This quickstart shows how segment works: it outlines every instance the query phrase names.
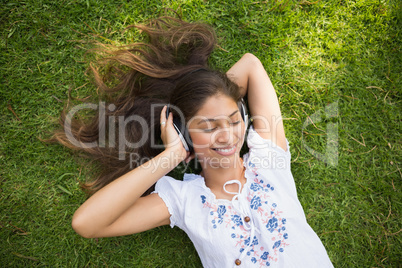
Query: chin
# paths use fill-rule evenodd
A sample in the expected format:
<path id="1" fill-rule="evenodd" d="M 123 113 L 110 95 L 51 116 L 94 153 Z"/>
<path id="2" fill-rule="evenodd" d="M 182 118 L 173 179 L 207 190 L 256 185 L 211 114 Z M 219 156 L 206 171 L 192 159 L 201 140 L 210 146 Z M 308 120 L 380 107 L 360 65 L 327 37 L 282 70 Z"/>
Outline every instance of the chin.
<path id="1" fill-rule="evenodd" d="M 237 162 L 236 160 L 240 157 L 238 150 L 237 150 L 232 154 L 228 156 L 224 156 L 216 153 L 216 152 L 211 149 L 211 153 L 207 154 L 203 153 L 197 153 L 197 158 L 200 163 L 203 167 L 214 168 L 233 168 L 234 166 Z"/>

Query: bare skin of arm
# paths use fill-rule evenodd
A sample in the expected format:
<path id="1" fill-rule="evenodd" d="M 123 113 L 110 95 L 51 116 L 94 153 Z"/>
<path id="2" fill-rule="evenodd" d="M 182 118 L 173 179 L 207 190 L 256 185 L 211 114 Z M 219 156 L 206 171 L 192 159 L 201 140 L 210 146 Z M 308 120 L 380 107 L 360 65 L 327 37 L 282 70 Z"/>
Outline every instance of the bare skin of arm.
<path id="1" fill-rule="evenodd" d="M 145 197 L 140 197 L 144 192 L 161 178 L 178 165 L 183 160 L 189 161 L 190 157 L 181 144 L 175 131 L 172 124 L 172 115 L 170 114 L 167 121 L 164 116 L 167 107 L 164 107 L 161 114 L 161 122 L 166 121 L 166 124 L 162 126 L 161 137 L 165 145 L 165 150 L 154 158 L 117 179 L 112 182 L 101 189 L 89 198 L 75 213 L 73 217 L 72 226 L 75 231 L 82 236 L 87 238 L 119 236 L 142 232 L 159 226 L 169 224 L 170 215 L 166 206 L 162 199 L 156 194 L 152 194 Z"/>
<path id="2" fill-rule="evenodd" d="M 264 68 L 259 59 L 252 54 L 247 53 L 228 70 L 227 74 L 230 79 L 239 85 L 242 91 L 243 96 L 247 94 L 250 111 L 253 121 L 254 128 L 262 138 L 269 139 L 286 151 L 287 147 L 283 123 L 278 99 L 274 88 Z"/>

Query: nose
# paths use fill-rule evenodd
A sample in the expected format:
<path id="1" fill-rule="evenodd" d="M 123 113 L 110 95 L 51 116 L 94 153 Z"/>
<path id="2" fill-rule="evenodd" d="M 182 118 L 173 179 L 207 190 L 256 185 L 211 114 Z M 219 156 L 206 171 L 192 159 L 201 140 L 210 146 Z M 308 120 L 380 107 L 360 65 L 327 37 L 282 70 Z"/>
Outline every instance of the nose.
<path id="1" fill-rule="evenodd" d="M 231 143 L 231 139 L 233 139 L 233 129 L 227 126 L 220 129 L 216 132 L 216 142 L 220 144 L 229 144 Z"/>

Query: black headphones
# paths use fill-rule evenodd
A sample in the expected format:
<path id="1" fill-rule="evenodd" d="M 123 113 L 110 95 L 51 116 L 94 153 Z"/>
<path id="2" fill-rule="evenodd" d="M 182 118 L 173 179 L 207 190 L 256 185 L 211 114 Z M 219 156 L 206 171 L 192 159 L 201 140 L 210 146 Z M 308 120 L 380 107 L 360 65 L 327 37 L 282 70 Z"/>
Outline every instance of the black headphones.
<path id="1" fill-rule="evenodd" d="M 185 125 L 183 126 L 181 121 L 179 117 L 173 116 L 173 125 L 178 134 L 181 141 L 186 151 L 193 153 L 194 149 L 192 145 L 193 144 L 189 134 L 189 132 Z M 242 119 L 245 123 L 245 128 L 247 131 L 248 123 L 248 115 L 246 105 L 242 97 L 241 99 L 238 103 L 239 110 L 241 114 L 242 118 Z M 169 108 L 169 104 L 167 105 L 166 114 L 166 119 L 168 118 L 170 110 Z"/>

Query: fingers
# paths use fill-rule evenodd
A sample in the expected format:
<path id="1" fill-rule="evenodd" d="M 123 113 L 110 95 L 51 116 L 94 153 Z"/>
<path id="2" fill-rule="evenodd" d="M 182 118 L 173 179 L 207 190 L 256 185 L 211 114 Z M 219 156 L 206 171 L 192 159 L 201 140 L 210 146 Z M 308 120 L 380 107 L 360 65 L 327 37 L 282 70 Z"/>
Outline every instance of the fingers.
<path id="1" fill-rule="evenodd" d="M 160 121 L 161 127 L 166 126 L 167 120 L 165 115 L 166 113 L 167 106 L 165 105 L 162 110 L 160 116 Z"/>
<path id="2" fill-rule="evenodd" d="M 169 112 L 168 119 L 167 117 L 167 122 L 165 122 L 169 125 L 173 125 L 173 116 L 172 112 Z"/>
<path id="3" fill-rule="evenodd" d="M 173 121 L 173 115 L 170 111 L 168 116 L 166 119 L 166 114 L 167 106 L 165 105 L 162 110 L 161 113 L 160 118 L 160 122 L 161 126 L 164 126 L 171 125 Z"/>
<path id="4" fill-rule="evenodd" d="M 161 133 L 161 138 L 165 147 L 165 149 L 169 148 L 174 150 L 181 157 L 183 157 L 183 161 L 184 160 L 188 158 L 188 162 L 195 157 L 190 157 L 190 153 L 186 152 L 186 151 L 181 141 L 177 132 L 174 127 L 173 122 L 173 113 L 169 112 L 169 114 L 167 118 L 166 117 L 166 112 L 168 108 L 165 104 L 162 110 L 160 115 Z"/>
<path id="5" fill-rule="evenodd" d="M 176 133 L 173 127 L 173 115 L 170 111 L 167 119 L 166 116 L 167 106 L 165 105 L 162 110 L 160 115 L 161 135 L 162 140 L 165 146 L 165 147 L 172 146 L 175 144 L 173 143 L 176 139 L 176 137 L 174 137 L 178 134 Z"/>

